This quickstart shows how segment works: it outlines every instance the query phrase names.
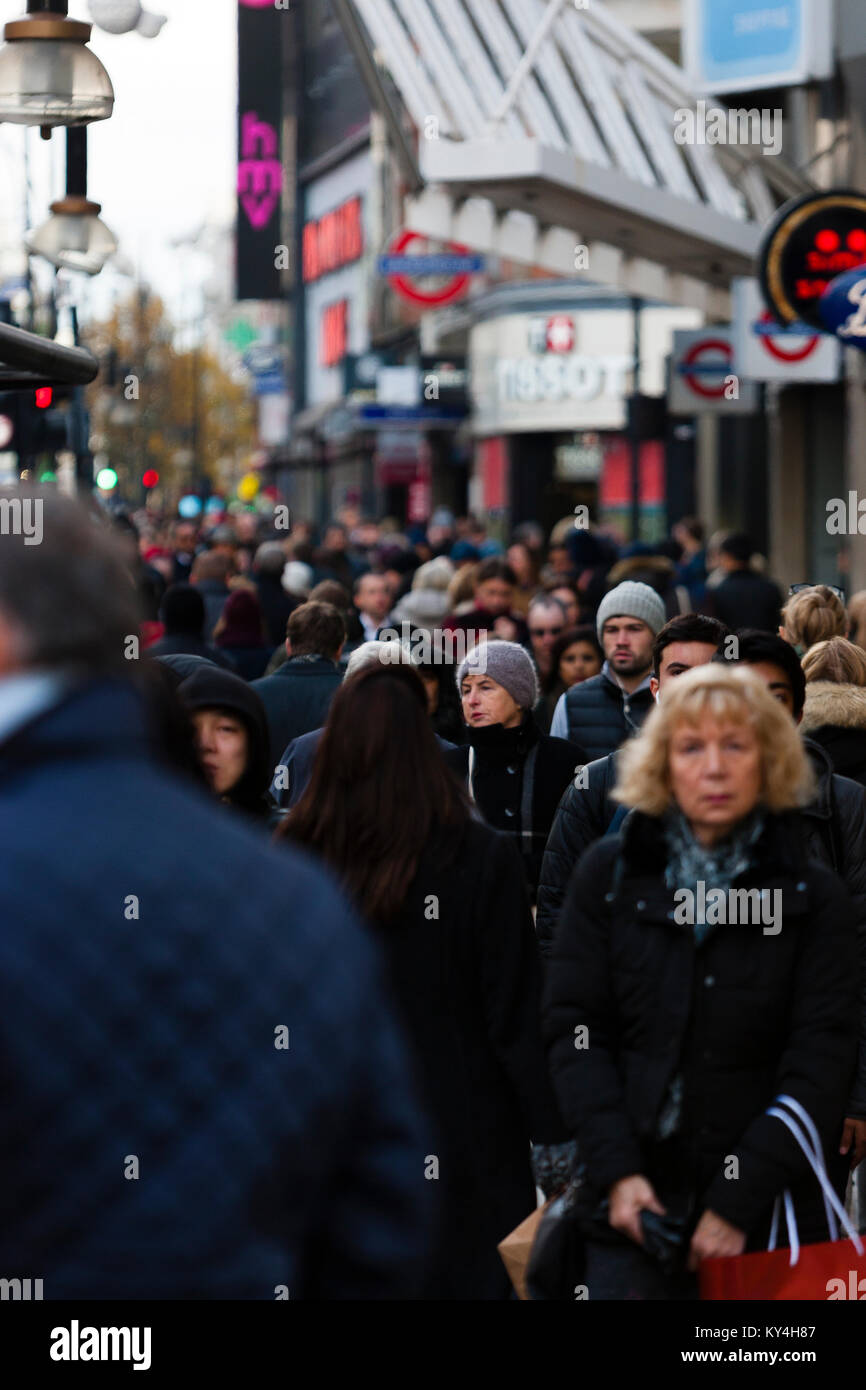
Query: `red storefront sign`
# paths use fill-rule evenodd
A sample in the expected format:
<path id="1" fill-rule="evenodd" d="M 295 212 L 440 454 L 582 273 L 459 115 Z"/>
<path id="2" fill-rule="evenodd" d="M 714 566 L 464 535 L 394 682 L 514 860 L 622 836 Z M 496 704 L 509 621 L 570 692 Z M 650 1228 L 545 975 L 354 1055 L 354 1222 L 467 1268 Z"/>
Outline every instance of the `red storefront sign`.
<path id="1" fill-rule="evenodd" d="M 305 283 L 310 283 L 360 258 L 363 253 L 362 199 L 356 196 L 317 221 L 307 222 L 303 234 L 303 278 Z"/>
<path id="2" fill-rule="evenodd" d="M 319 356 L 319 364 L 323 367 L 332 367 L 338 365 L 346 355 L 348 338 L 348 319 L 349 301 L 344 299 L 325 307 L 321 318 Z"/>

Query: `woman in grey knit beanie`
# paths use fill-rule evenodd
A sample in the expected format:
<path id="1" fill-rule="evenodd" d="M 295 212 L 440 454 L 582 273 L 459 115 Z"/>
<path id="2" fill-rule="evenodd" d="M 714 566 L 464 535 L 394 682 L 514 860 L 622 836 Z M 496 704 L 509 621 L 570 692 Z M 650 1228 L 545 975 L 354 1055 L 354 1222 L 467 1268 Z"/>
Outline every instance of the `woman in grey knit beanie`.
<path id="1" fill-rule="evenodd" d="M 485 821 L 513 836 L 520 851 L 532 900 L 535 896 L 545 844 L 562 794 L 585 757 L 578 746 L 543 734 L 532 712 L 540 697 L 537 672 L 529 654 L 516 643 L 492 639 L 473 648 L 457 668 L 457 682 L 470 745 L 454 755 L 464 761 L 468 791 Z"/>

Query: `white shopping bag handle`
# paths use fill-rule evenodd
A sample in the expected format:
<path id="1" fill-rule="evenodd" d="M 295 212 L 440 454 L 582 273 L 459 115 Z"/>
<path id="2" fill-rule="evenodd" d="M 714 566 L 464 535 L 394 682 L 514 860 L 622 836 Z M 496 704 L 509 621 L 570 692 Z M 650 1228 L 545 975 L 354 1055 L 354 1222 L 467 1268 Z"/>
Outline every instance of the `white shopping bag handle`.
<path id="1" fill-rule="evenodd" d="M 838 1240 L 837 1215 L 859 1256 L 864 1254 L 864 1247 L 833 1187 L 827 1175 L 819 1136 L 811 1117 L 793 1097 L 780 1096 L 767 1113 L 783 1122 L 796 1140 L 810 1165 L 821 1187 L 831 1240 Z M 790 1191 L 783 1192 L 787 1230 L 791 1251 L 790 1266 L 795 1265 L 799 1258 L 800 1246 L 793 1203 Z M 775 1249 L 778 1228 L 779 1202 L 777 1197 L 774 1209 L 768 1249 Z M 796 1119 L 778 1107 L 785 1104 L 796 1113 Z"/>

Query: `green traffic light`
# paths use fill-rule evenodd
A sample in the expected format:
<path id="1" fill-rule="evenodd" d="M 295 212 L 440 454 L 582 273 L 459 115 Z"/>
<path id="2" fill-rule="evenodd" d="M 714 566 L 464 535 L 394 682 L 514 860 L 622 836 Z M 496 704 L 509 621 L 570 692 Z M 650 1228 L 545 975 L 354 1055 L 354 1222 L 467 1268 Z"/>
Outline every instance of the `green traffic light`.
<path id="1" fill-rule="evenodd" d="M 116 487 L 118 480 L 116 472 L 111 468 L 103 468 L 98 473 L 96 479 L 97 487 L 102 491 L 110 491 Z"/>
<path id="2" fill-rule="evenodd" d="M 56 481 L 56 474 L 50 470 L 45 470 L 40 477 L 40 482 L 52 482 Z"/>

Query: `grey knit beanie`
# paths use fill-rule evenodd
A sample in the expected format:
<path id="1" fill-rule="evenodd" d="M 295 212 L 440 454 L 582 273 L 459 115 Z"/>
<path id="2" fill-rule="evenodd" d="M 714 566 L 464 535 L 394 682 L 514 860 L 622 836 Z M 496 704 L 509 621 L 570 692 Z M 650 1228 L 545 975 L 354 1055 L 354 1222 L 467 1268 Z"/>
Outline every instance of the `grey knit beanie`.
<path id="1" fill-rule="evenodd" d="M 519 707 L 525 710 L 533 708 L 540 695 L 537 673 L 533 661 L 524 649 L 516 643 L 497 639 L 480 643 L 466 654 L 457 671 L 457 686 L 459 692 L 464 677 L 468 674 L 486 674 L 509 693 Z"/>
<path id="2" fill-rule="evenodd" d="M 611 618 L 623 616 L 635 618 L 645 623 L 655 636 L 666 622 L 667 618 L 664 601 L 649 585 L 635 581 L 624 581 L 608 593 L 600 603 L 597 614 L 597 635 L 601 643 L 605 622 Z"/>

